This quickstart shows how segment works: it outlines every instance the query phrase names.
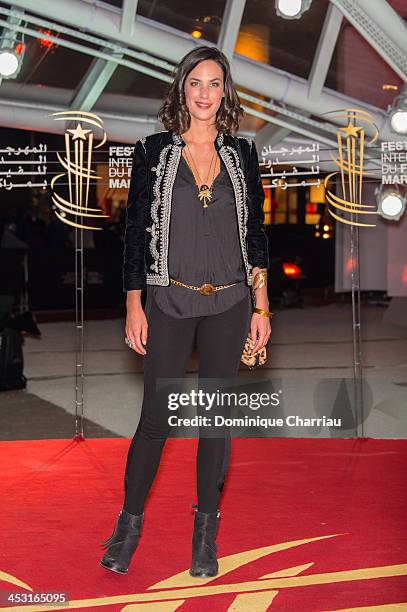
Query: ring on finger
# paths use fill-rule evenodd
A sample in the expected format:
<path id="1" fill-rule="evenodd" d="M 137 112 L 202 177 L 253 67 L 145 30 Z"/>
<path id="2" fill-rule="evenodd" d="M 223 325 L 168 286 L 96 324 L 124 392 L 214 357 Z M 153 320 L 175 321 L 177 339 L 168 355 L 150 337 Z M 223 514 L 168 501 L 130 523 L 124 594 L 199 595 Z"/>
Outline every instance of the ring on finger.
<path id="1" fill-rule="evenodd" d="M 130 340 L 126 335 L 125 340 L 126 344 L 131 348 L 134 348 L 134 344 L 132 340 Z"/>

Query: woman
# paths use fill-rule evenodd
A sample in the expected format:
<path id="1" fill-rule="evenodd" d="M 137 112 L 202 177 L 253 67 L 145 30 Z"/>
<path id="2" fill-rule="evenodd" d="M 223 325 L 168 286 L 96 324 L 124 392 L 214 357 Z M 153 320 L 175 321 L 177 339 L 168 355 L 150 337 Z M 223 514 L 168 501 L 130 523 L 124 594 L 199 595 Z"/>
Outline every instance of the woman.
<path id="1" fill-rule="evenodd" d="M 127 293 L 126 343 L 144 358 L 144 395 L 140 421 L 128 451 L 125 479 L 125 498 L 112 535 L 103 545 L 107 550 L 101 561 L 104 568 L 125 574 L 139 539 L 144 513 L 145 501 L 159 465 L 162 450 L 168 434 L 168 405 L 155 399 L 155 384 L 158 378 L 182 378 L 196 338 L 199 364 L 199 378 L 236 377 L 248 330 L 253 340 L 252 354 L 267 344 L 271 330 L 266 278 L 269 263 L 262 205 L 264 197 L 255 145 L 244 138 L 234 138 L 242 113 L 226 56 L 214 47 L 198 47 L 186 55 L 179 64 L 158 116 L 167 130 L 141 139 L 136 143 L 127 208 L 123 273 L 124 289 Z M 197 503 L 195 512 L 190 575 L 195 576 L 215 576 L 218 572 L 216 533 L 219 516 L 218 504 L 230 455 L 230 439 L 223 437 L 200 437 L 197 454 Z M 147 289 L 145 313 L 141 304 L 141 292 Z"/>

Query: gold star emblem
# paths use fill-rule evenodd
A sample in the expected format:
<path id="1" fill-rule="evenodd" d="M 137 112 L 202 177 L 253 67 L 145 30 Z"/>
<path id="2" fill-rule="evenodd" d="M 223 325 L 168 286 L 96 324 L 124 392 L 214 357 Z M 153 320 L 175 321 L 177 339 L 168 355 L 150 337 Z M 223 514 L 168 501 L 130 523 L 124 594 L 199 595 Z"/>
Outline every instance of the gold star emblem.
<path id="1" fill-rule="evenodd" d="M 345 132 L 347 138 L 350 136 L 357 137 L 359 132 L 361 128 L 350 123 L 349 123 L 346 128 L 340 128 L 340 129 Z"/>
<path id="2" fill-rule="evenodd" d="M 81 139 L 86 140 L 86 134 L 91 132 L 91 130 L 83 130 L 81 125 L 82 124 L 78 123 L 76 128 L 74 129 L 68 129 L 67 131 L 73 134 L 73 139 L 71 140 Z"/>

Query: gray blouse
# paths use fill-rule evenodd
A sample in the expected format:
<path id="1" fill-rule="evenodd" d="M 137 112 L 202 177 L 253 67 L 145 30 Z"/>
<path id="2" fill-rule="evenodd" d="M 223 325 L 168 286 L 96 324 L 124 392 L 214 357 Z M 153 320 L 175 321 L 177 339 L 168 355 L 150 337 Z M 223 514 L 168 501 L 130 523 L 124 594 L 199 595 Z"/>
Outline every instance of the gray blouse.
<path id="1" fill-rule="evenodd" d="M 244 267 L 239 240 L 234 191 L 226 168 L 221 159 L 221 169 L 213 184 L 213 194 L 207 208 L 203 208 L 203 202 L 198 197 L 198 188 L 191 170 L 182 155 L 173 188 L 169 240 L 168 268 L 170 277 L 188 284 L 199 286 L 206 282 L 215 285 L 237 283 L 231 286 L 206 296 L 197 291 L 172 284 L 165 286 L 148 285 L 146 308 L 150 309 L 153 297 L 162 311 L 175 318 L 185 318 L 220 313 L 230 308 L 250 293 L 250 287 L 246 284 Z"/>

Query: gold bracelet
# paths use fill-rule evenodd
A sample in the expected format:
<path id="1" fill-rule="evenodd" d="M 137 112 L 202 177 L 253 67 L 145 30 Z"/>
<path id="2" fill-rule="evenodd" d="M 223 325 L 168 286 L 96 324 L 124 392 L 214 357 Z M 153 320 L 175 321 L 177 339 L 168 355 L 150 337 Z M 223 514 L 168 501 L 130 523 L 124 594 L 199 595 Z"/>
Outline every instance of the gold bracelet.
<path id="1" fill-rule="evenodd" d="M 270 312 L 270 311 L 258 308 L 254 308 L 254 312 L 264 316 L 266 316 L 270 318 L 272 317 L 274 313 Z"/>
<path id="2" fill-rule="evenodd" d="M 267 270 L 262 270 L 258 272 L 257 272 L 253 280 L 253 289 L 256 289 L 261 288 L 266 285 L 267 285 Z"/>

